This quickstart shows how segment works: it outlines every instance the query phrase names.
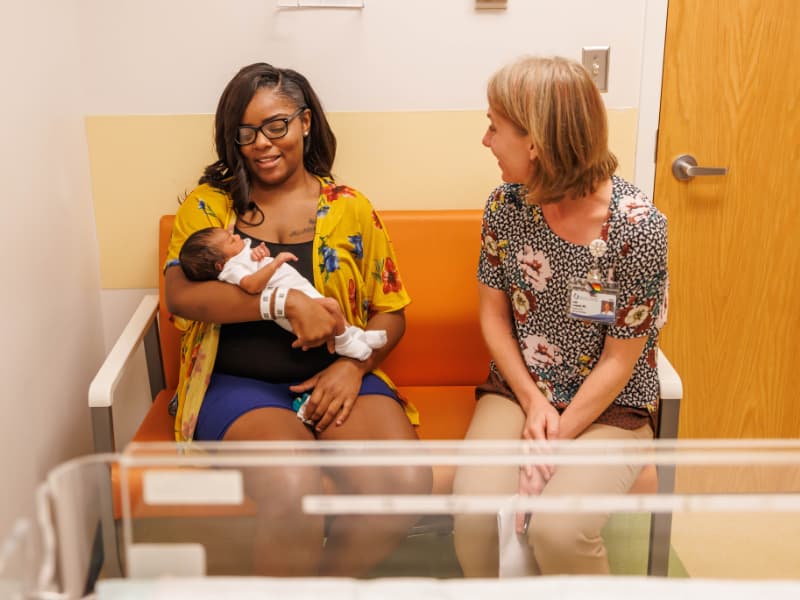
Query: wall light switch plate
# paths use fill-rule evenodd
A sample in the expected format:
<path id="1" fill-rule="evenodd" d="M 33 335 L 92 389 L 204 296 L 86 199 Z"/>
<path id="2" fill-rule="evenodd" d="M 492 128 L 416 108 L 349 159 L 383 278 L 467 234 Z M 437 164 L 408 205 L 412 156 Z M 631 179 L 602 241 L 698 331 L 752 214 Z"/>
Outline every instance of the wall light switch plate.
<path id="1" fill-rule="evenodd" d="M 587 70 L 600 91 L 603 92 L 608 92 L 608 76 L 610 49 L 610 46 L 588 46 L 582 48 L 582 63 Z"/>

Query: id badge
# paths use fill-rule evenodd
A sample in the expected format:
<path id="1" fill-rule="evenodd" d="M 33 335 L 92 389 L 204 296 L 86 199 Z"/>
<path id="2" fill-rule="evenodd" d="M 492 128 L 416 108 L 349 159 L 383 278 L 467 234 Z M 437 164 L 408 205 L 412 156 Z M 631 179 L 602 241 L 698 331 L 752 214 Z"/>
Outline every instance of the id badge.
<path id="1" fill-rule="evenodd" d="M 610 325 L 615 322 L 619 292 L 619 285 L 614 282 L 601 279 L 576 278 L 570 279 L 569 293 L 568 316 L 573 319 Z"/>

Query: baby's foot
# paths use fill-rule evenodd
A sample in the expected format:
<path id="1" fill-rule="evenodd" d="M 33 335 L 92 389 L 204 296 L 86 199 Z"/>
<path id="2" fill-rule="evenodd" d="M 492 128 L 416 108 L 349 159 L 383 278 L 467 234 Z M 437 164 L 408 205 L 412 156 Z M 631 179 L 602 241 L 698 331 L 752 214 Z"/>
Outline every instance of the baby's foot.
<path id="1" fill-rule="evenodd" d="M 385 330 L 364 330 L 364 341 L 370 348 L 375 349 L 383 347 L 387 342 L 387 335 Z"/>
<path id="2" fill-rule="evenodd" d="M 372 349 L 366 341 L 363 330 L 353 326 L 346 328 L 344 333 L 334 338 L 335 346 L 335 350 L 337 354 L 362 361 L 366 360 L 372 354 Z"/>

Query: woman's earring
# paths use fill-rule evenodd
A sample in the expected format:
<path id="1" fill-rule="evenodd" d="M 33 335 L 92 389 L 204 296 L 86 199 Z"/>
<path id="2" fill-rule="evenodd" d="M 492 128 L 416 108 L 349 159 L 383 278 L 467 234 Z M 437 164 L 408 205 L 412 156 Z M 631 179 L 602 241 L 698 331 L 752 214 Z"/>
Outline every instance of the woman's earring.
<path id="1" fill-rule="evenodd" d="M 303 137 L 308 137 L 309 133 L 310 132 L 306 131 L 303 133 Z"/>

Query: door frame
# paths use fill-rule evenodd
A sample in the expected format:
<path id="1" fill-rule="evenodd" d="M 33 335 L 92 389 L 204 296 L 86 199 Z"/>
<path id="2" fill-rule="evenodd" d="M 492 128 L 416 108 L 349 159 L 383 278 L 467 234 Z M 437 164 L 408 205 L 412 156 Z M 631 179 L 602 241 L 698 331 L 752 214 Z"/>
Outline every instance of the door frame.
<path id="1" fill-rule="evenodd" d="M 668 0 L 645 0 L 640 87 L 639 114 L 637 130 L 634 173 L 634 183 L 654 201 L 654 186 L 656 167 L 655 157 L 660 109 Z"/>

